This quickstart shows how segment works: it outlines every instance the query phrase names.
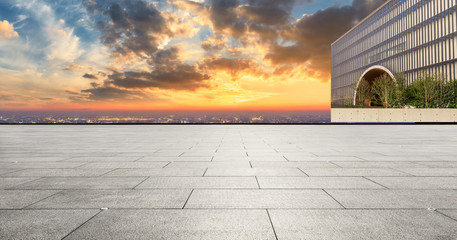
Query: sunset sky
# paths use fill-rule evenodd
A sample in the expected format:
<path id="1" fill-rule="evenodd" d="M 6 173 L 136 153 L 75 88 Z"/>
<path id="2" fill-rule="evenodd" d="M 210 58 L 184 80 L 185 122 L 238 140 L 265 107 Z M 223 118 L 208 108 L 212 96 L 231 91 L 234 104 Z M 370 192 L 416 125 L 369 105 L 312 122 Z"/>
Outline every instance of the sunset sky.
<path id="1" fill-rule="evenodd" d="M 0 0 L 0 110 L 40 109 L 175 110 L 318 110 L 330 108 L 330 44 L 385 1 L 382 0 L 144 0 Z"/>

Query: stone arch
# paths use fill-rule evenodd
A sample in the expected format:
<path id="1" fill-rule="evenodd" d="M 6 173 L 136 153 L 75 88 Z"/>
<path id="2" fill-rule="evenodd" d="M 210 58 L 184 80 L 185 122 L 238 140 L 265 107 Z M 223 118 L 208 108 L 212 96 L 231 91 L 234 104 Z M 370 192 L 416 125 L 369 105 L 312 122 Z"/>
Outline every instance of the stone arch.
<path id="1" fill-rule="evenodd" d="M 382 66 L 378 65 L 369 68 L 364 72 L 358 80 L 357 83 L 356 87 L 354 91 L 353 104 L 356 105 L 357 94 L 357 90 L 362 79 L 366 79 L 370 84 L 371 85 L 375 79 L 383 75 L 383 74 L 387 74 L 392 80 L 396 81 L 395 77 L 392 72 L 388 69 Z"/>

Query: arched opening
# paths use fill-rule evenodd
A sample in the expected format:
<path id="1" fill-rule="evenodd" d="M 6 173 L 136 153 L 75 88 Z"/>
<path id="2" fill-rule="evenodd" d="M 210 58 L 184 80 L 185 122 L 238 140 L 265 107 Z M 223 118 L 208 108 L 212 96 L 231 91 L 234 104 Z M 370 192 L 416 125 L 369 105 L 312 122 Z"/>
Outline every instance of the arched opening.
<path id="1" fill-rule="evenodd" d="M 362 80 L 366 80 L 365 84 L 368 84 L 370 88 L 371 87 L 376 79 L 377 79 L 385 75 L 389 77 L 395 82 L 396 82 L 396 80 L 394 76 L 391 71 L 390 71 L 386 68 L 382 66 L 373 66 L 366 70 L 361 76 L 358 81 L 355 89 L 353 102 L 355 106 L 357 101 L 358 97 L 358 90 L 360 89 Z M 376 106 L 374 103 L 378 101 L 369 101 L 371 102 L 370 106 Z"/>

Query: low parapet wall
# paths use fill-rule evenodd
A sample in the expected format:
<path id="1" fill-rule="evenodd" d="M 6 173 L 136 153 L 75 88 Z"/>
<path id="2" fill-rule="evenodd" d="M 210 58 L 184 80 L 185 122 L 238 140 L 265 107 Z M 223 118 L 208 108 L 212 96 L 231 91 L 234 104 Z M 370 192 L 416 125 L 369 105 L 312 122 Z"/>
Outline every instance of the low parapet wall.
<path id="1" fill-rule="evenodd" d="M 335 123 L 353 123 L 357 122 L 368 123 L 380 123 L 385 122 L 387 123 L 398 122 L 457 122 L 457 109 L 392 109 L 378 108 L 374 109 L 370 108 L 331 108 L 331 121 Z"/>

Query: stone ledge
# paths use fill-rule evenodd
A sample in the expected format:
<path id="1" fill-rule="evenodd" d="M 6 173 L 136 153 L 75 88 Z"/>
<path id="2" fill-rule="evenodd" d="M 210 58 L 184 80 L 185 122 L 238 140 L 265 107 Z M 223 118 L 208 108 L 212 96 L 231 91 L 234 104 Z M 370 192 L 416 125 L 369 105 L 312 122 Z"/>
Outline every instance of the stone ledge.
<path id="1" fill-rule="evenodd" d="M 457 109 L 389 109 L 379 108 L 375 109 L 351 108 L 333 108 L 331 111 L 331 121 L 335 123 L 342 122 L 347 122 L 351 123 L 355 122 L 370 123 L 378 123 L 385 122 L 385 123 L 400 122 L 457 122 Z"/>

